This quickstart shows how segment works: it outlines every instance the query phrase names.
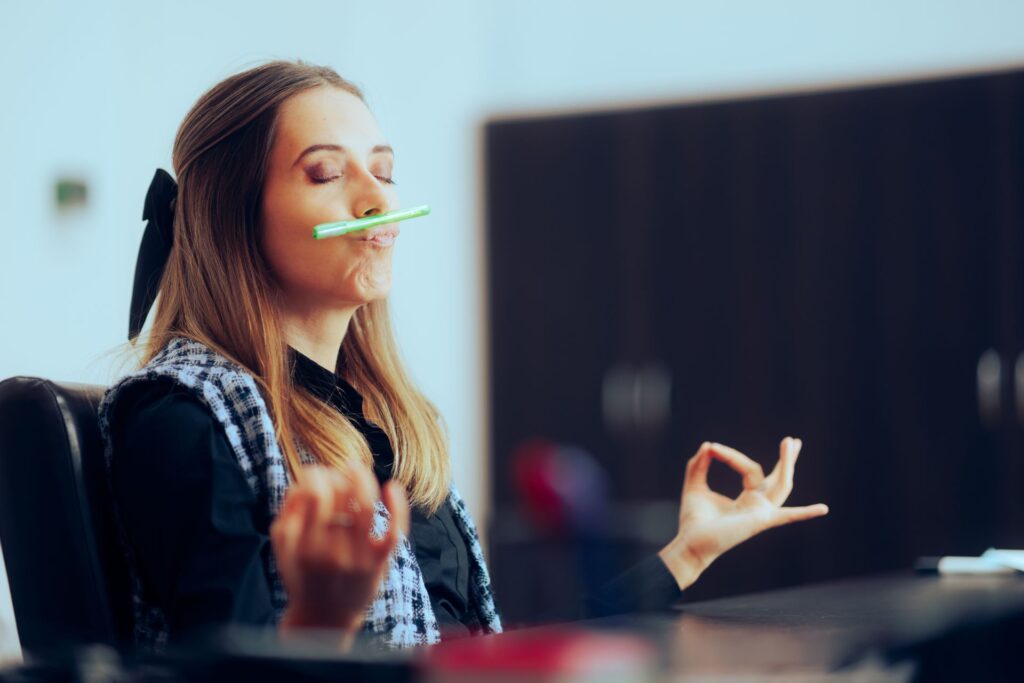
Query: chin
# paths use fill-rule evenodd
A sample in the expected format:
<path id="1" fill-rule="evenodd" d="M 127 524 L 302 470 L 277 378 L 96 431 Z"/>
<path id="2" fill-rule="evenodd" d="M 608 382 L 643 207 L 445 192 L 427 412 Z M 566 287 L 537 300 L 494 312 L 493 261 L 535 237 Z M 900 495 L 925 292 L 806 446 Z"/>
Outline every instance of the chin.
<path id="1" fill-rule="evenodd" d="M 360 299 L 365 303 L 385 298 L 389 295 L 391 286 L 391 280 L 390 275 L 382 277 L 366 278 L 360 283 Z"/>
<path id="2" fill-rule="evenodd" d="M 390 292 L 387 288 L 375 290 L 359 290 L 354 292 L 351 290 L 343 293 L 339 292 L 334 292 L 329 298 L 327 305 L 331 306 L 360 307 L 375 301 L 386 299 Z"/>

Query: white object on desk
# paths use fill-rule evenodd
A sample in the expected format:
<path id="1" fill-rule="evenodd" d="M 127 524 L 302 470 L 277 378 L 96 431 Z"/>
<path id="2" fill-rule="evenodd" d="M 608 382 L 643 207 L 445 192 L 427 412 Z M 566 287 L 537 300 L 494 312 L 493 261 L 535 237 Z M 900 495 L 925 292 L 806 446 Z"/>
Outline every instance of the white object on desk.
<path id="1" fill-rule="evenodd" d="M 1015 550 L 990 548 L 981 555 L 981 559 L 987 559 L 1005 567 L 1024 572 L 1024 550 Z"/>
<path id="2" fill-rule="evenodd" d="M 937 572 L 944 575 L 957 574 L 1013 574 L 1016 570 L 1001 563 L 993 558 L 968 556 L 945 556 L 939 559 L 937 566 Z"/>

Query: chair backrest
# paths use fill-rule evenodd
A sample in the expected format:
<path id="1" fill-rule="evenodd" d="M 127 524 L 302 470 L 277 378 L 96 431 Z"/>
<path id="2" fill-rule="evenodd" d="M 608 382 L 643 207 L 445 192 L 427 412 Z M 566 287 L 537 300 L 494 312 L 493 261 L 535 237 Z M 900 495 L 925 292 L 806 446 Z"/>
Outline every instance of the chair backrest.
<path id="1" fill-rule="evenodd" d="M 130 611 L 127 571 L 118 543 L 112 516 L 96 410 L 106 388 L 100 386 L 57 382 L 40 378 L 19 376 L 0 381 L 0 545 L 3 549 L 21 648 L 29 656 L 77 644 L 101 642 L 119 646 L 129 643 Z"/>

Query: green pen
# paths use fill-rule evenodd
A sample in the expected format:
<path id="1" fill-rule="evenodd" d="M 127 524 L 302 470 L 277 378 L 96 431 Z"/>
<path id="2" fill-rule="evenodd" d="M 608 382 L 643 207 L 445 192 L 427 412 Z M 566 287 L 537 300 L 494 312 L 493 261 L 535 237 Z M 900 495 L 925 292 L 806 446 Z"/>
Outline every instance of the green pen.
<path id="1" fill-rule="evenodd" d="M 376 226 L 414 218 L 428 214 L 431 208 L 427 205 L 423 205 L 412 208 L 392 211 L 363 218 L 337 222 L 322 223 L 313 228 L 313 239 L 320 239 L 339 236 L 371 228 Z"/>

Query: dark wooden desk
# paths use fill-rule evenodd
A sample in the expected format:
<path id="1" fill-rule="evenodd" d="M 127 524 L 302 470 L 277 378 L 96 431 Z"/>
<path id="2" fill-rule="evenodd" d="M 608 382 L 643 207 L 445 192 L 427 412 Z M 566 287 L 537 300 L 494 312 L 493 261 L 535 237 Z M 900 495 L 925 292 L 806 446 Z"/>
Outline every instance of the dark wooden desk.
<path id="1" fill-rule="evenodd" d="M 1016 662 L 1017 648 L 1024 648 L 1024 577 L 920 576 L 908 572 L 824 583 L 682 605 L 675 616 L 607 620 L 610 625 L 626 626 L 631 619 L 649 633 L 661 633 L 671 672 L 676 676 L 693 675 L 798 672 L 834 672 L 854 668 L 873 658 L 887 662 L 914 661 L 921 680 L 1024 680 L 1024 658 Z M 1019 675 L 1009 676 L 1018 665 Z"/>
<path id="2" fill-rule="evenodd" d="M 1018 654 L 1024 647 L 1024 577 L 956 577 L 918 576 L 909 572 L 838 581 L 696 603 L 683 603 L 671 614 L 627 616 L 520 630 L 509 634 L 453 642 L 423 650 L 374 655 L 337 655 L 324 645 L 277 641 L 273 632 L 224 631 L 214 639 L 148 664 L 166 670 L 165 680 L 351 680 L 408 682 L 424 679 L 424 658 L 448 648 L 470 647 L 508 655 L 510 638 L 540 636 L 548 629 L 627 633 L 650 641 L 663 659 L 654 680 L 677 681 L 881 681 L 1023 681 L 1024 669 Z M 531 676 L 516 678 L 494 668 L 500 657 L 477 656 L 484 668 L 458 680 L 536 680 Z M 126 680 L 136 680 L 137 667 L 126 660 Z M 431 681 L 449 681 L 444 675 L 432 675 Z M 566 680 L 556 675 L 539 680 Z"/>
<path id="3" fill-rule="evenodd" d="M 682 603 L 673 614 L 633 615 L 519 631 L 528 638 L 549 629 L 552 637 L 567 627 L 638 634 L 651 641 L 662 658 L 658 680 L 673 681 L 862 681 L 1024 681 L 1024 667 L 1018 661 L 1018 650 L 1024 647 L 1024 578 L 1017 576 L 960 577 L 916 575 L 910 571 L 810 585 L 702 602 Z M 480 664 L 479 677 L 495 673 L 495 663 L 508 660 L 508 652 L 530 651 L 499 644 L 502 638 L 516 637 L 516 633 L 438 646 L 458 649 Z M 474 657 L 478 647 L 492 650 Z"/>

